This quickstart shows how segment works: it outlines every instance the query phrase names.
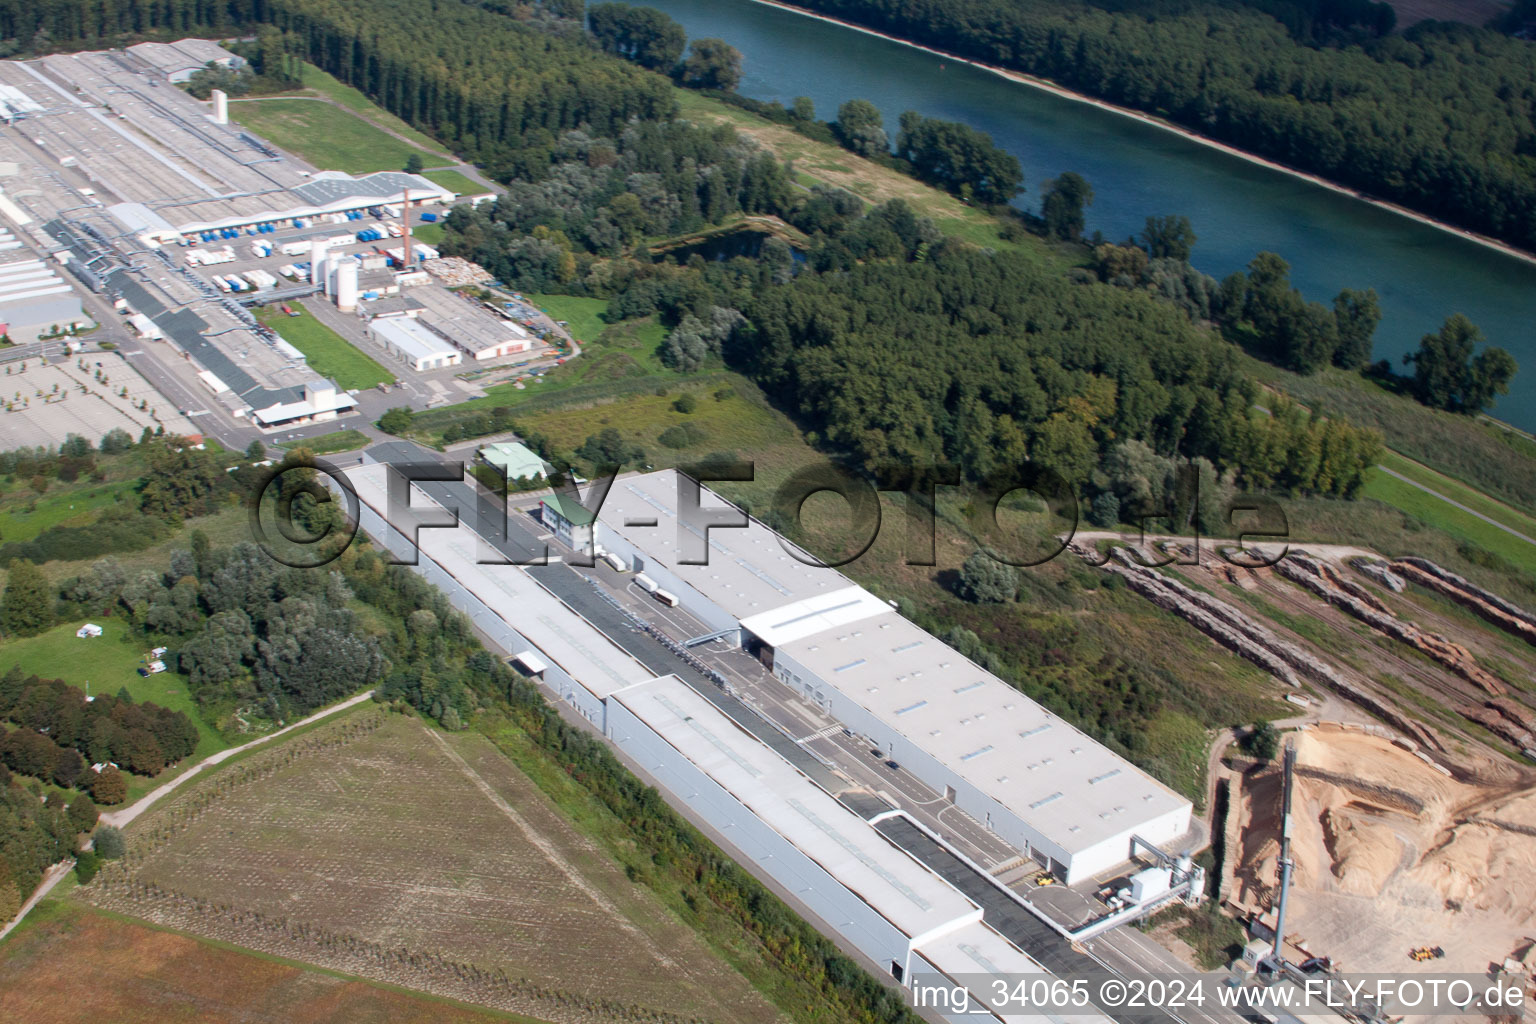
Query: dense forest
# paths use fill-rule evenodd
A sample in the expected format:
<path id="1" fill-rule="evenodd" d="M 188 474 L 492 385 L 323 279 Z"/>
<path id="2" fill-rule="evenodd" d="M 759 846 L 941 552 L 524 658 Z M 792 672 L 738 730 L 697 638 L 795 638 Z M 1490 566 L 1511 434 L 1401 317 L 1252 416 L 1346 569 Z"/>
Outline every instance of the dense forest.
<path id="1" fill-rule="evenodd" d="M 1068 279 L 1019 255 L 986 251 L 948 239 L 899 199 L 873 208 L 841 189 L 778 193 L 766 208 L 811 238 L 798 257 L 787 244 L 770 236 L 756 257 L 686 265 L 615 253 L 608 238 L 586 227 L 609 219 L 609 192 L 562 190 L 565 206 L 548 201 L 553 184 L 589 178 L 593 140 L 583 134 L 554 150 L 568 156 L 540 186 L 518 186 L 500 203 L 454 210 L 442 250 L 474 259 L 515 287 L 583 292 L 611 297 L 608 316 L 615 321 L 656 315 L 672 329 L 659 355 L 684 373 L 723 363 L 751 376 L 827 450 L 861 469 L 946 462 L 958 464 L 972 480 L 1031 461 L 1060 473 L 1086 497 L 1113 487 L 1094 475 L 1100 460 L 1125 440 L 1143 442 L 1157 457 L 1203 464 L 1211 478 L 1267 490 L 1352 495 L 1379 453 L 1379 436 L 1297 414 L 1253 416 L 1257 386 L 1238 369 L 1235 349 L 1198 322 L 1221 315 L 1223 295 L 1216 283 L 1189 268 L 1177 227 L 1150 234 L 1157 261 L 1141 248 L 1137 273 L 1161 275 L 1145 283 L 1123 270 L 1103 272 L 1109 283 Z M 703 162 L 686 174 L 650 181 L 660 209 L 698 209 L 697 194 L 716 171 Z M 1225 299 L 1234 320 L 1268 306 L 1246 299 L 1247 288 Z M 1311 318 L 1281 297 L 1272 319 Z M 1336 347 L 1340 328 L 1329 310 L 1324 337 Z M 609 174 L 609 190 L 625 177 L 622 157 Z"/>
<path id="2" fill-rule="evenodd" d="M 1528 248 L 1536 247 L 1536 65 L 1530 42 L 1454 23 L 1423 22 L 1401 35 L 1380 35 L 1372 11 L 1360 10 L 1347 40 L 1323 29 L 1309 5 L 1279 1 L 1244 7 L 1194 0 L 1094 4 L 1079 0 L 796 0 L 797 5 L 985 62 L 1039 75 L 1090 95 L 1165 117 L 1199 133 Z M 1340 48 L 1325 41 L 1358 43 Z M 1316 13 L 1337 8 L 1318 3 Z"/>
<path id="3" fill-rule="evenodd" d="M 800 0 L 800 5 L 980 60 L 1039 75 L 1100 98 L 1162 116 L 1213 138 L 1529 248 L 1536 247 L 1536 70 L 1529 42 L 1486 29 L 1430 21 L 1393 35 L 1385 4 L 1266 0 L 1235 6 L 1204 0 L 1125 0 L 1112 4 L 1034 0 Z M 579 29 L 580 6 L 565 0 L 531 3 L 288 0 L 0 0 L 0 36 L 11 53 L 108 44 L 148 33 L 219 34 L 269 22 L 289 35 L 296 52 L 371 96 L 392 112 L 436 135 L 501 179 L 513 177 L 562 131 L 584 125 L 609 135 L 631 117 L 652 118 L 670 108 L 666 80 L 639 66 L 607 61 Z M 651 64 L 675 58 L 675 39 L 659 57 L 614 38 L 609 48 Z"/>

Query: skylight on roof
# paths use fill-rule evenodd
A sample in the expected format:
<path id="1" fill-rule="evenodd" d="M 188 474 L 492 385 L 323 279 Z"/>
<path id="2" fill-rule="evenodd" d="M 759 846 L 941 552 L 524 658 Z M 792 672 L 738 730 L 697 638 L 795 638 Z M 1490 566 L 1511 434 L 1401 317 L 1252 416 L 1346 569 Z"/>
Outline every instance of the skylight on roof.
<path id="1" fill-rule="evenodd" d="M 917 702 L 896 710 L 895 714 L 899 716 L 915 711 L 927 706 L 928 700 L 921 700 Z"/>
<path id="2" fill-rule="evenodd" d="M 960 760 L 964 762 L 972 760 L 985 754 L 993 750 L 993 746 L 989 744 L 961 756 Z"/>
<path id="3" fill-rule="evenodd" d="M 1029 805 L 1030 809 L 1037 809 L 1046 805 L 1062 797 L 1062 793 L 1058 791 L 1050 795 L 1033 802 Z"/>

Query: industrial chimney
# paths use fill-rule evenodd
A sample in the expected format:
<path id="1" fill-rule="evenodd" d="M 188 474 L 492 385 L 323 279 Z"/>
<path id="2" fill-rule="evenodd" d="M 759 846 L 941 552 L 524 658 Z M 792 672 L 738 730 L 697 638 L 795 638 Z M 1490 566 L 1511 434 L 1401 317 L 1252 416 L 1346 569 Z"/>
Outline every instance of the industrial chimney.
<path id="1" fill-rule="evenodd" d="M 211 93 L 214 109 L 214 118 L 217 124 L 225 125 L 229 123 L 228 112 L 228 96 L 223 90 L 213 89 Z"/>

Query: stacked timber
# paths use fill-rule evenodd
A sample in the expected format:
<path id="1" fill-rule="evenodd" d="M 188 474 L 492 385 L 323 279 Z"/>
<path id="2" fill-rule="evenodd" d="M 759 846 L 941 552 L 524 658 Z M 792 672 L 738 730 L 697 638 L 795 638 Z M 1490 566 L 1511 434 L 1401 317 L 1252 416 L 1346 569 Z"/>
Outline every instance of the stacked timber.
<path id="1" fill-rule="evenodd" d="M 1280 561 L 1275 567 L 1282 576 L 1307 589 L 1383 633 L 1410 645 L 1493 697 L 1503 695 L 1508 690 L 1499 679 L 1476 664 L 1475 658 L 1466 648 L 1443 637 L 1423 630 L 1411 623 L 1398 618 L 1378 602 L 1370 604 L 1334 585 L 1316 569 L 1309 569 L 1303 564 L 1312 561 L 1303 556 L 1293 555 Z"/>
<path id="2" fill-rule="evenodd" d="M 1536 615 L 1427 560 L 1415 557 L 1404 557 L 1393 563 L 1395 570 L 1409 580 L 1442 594 L 1493 624 L 1536 646 Z"/>

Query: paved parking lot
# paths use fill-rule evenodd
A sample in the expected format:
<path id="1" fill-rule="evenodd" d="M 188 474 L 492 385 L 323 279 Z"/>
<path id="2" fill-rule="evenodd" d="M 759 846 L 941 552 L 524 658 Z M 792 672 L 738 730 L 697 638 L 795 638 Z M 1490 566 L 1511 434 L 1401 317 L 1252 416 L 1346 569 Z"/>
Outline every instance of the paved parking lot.
<path id="1" fill-rule="evenodd" d="M 113 353 L 92 353 L 81 366 L 82 357 L 71 357 L 51 363 L 35 357 L 8 363 L 0 374 L 0 448 L 61 444 L 71 433 L 83 436 L 95 446 L 108 431 L 121 427 L 137 441 L 146 426 L 152 429 L 163 426 L 166 433 L 183 434 L 197 433 L 197 427 L 123 359 Z M 98 370 L 105 380 L 96 378 Z"/>

